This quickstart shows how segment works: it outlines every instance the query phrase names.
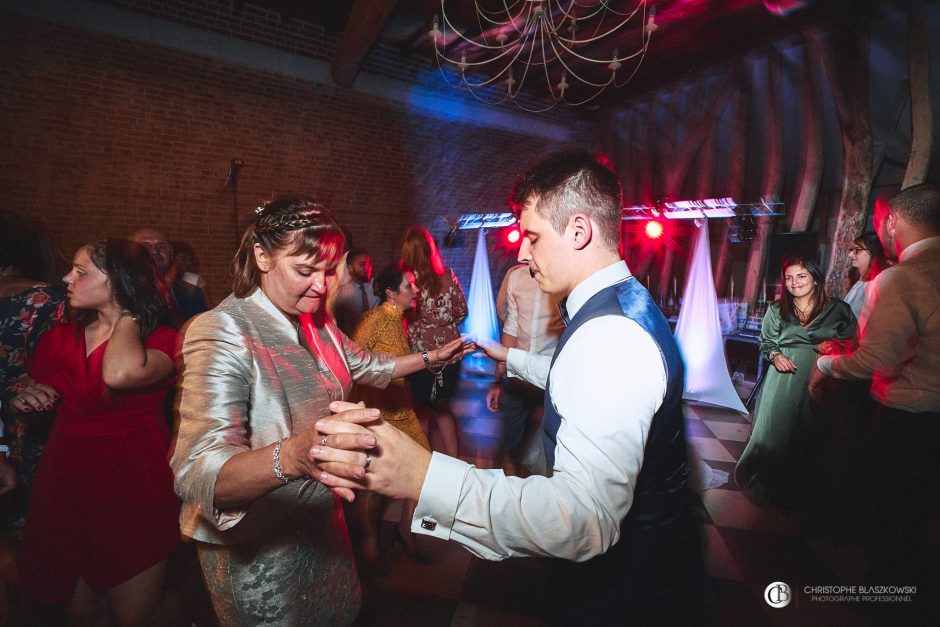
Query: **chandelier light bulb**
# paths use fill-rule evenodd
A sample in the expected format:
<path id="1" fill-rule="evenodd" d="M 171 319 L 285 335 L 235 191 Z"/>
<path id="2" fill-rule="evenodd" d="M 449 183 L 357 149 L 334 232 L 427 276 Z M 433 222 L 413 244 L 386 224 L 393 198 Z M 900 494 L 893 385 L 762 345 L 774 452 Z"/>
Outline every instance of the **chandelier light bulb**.
<path id="1" fill-rule="evenodd" d="M 471 2 L 477 19 L 467 23 L 479 25 L 479 30 L 468 30 L 466 26 L 456 27 L 446 13 L 447 0 L 441 0 L 440 20 L 436 15 L 429 34 L 444 80 L 453 83 L 459 81 L 470 94 L 484 103 L 497 104 L 510 100 L 520 108 L 533 112 L 542 112 L 562 102 L 570 106 L 585 104 L 595 99 L 609 87 L 622 87 L 634 77 L 647 52 L 651 35 L 658 27 L 650 0 L 632 0 L 628 2 L 601 0 L 584 3 L 574 0 L 522 0 L 498 3 Z M 639 38 L 638 45 L 622 54 L 618 47 L 609 57 L 605 51 L 619 43 L 622 47 Z M 445 72 L 445 66 L 456 69 L 459 74 Z M 519 99 L 520 92 L 528 96 Z"/>
<path id="2" fill-rule="evenodd" d="M 651 10 L 651 11 L 645 26 L 644 29 L 647 36 L 651 35 L 654 32 L 659 28 L 655 21 L 655 6 Z"/>

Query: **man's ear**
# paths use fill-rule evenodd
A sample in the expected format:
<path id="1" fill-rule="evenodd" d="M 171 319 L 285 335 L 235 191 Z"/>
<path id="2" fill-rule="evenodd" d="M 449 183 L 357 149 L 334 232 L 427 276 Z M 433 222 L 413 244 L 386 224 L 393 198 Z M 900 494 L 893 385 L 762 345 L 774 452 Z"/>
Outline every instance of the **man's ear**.
<path id="1" fill-rule="evenodd" d="M 258 242 L 253 245 L 253 251 L 255 260 L 258 267 L 262 272 L 268 272 L 273 266 L 273 260 L 269 254 L 264 249 Z"/>
<path id="2" fill-rule="evenodd" d="M 577 213 L 570 217 L 566 228 L 565 237 L 571 244 L 573 249 L 580 250 L 584 248 L 592 241 L 593 233 L 593 226 L 590 220 L 585 214 Z"/>
<path id="3" fill-rule="evenodd" d="M 885 225 L 888 229 L 891 234 L 896 231 L 898 220 L 898 214 L 890 210 L 886 217 L 885 221 Z"/>

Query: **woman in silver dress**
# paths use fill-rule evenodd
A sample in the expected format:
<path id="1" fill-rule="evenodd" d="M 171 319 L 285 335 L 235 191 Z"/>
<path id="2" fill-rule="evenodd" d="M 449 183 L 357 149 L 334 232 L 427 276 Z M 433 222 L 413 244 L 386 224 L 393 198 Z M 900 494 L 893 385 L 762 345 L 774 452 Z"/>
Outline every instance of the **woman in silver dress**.
<path id="1" fill-rule="evenodd" d="M 223 625 L 339 625 L 351 623 L 359 609 L 360 593 L 343 513 L 333 493 L 317 480 L 339 465 L 357 464 L 356 476 L 364 477 L 362 455 L 351 453 L 326 464 L 314 462 L 311 452 L 349 438 L 349 446 L 365 450 L 375 443 L 371 436 L 346 434 L 324 436 L 315 430 L 317 420 L 330 414 L 330 403 L 348 398 L 353 381 L 383 388 L 391 379 L 446 362 L 467 349 L 460 338 L 435 351 L 395 357 L 364 351 L 338 330 L 323 306 L 344 246 L 343 233 L 321 205 L 302 199 L 286 198 L 264 204 L 245 233 L 235 259 L 233 293 L 216 308 L 194 319 L 184 335 L 179 405 L 180 427 L 172 464 L 176 477 L 176 491 L 183 501 L 181 532 L 197 541 L 199 559 L 218 618 Z M 352 492 L 342 486 L 337 493 L 352 501 Z M 378 409 L 352 409 L 379 417 Z"/>

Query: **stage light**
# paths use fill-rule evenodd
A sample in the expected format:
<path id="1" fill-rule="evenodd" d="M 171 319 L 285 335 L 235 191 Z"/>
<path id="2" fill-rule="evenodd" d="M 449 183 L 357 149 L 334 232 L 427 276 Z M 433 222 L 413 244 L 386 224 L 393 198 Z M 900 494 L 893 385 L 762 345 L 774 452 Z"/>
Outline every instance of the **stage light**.
<path id="1" fill-rule="evenodd" d="M 648 238 L 652 239 L 656 239 L 662 236 L 663 232 L 663 226 L 660 222 L 653 220 L 647 222 L 645 229 L 645 232 Z"/>
<path id="2" fill-rule="evenodd" d="M 509 230 L 506 236 L 506 240 L 511 244 L 515 244 L 519 242 L 521 234 L 518 228 L 514 228 Z"/>

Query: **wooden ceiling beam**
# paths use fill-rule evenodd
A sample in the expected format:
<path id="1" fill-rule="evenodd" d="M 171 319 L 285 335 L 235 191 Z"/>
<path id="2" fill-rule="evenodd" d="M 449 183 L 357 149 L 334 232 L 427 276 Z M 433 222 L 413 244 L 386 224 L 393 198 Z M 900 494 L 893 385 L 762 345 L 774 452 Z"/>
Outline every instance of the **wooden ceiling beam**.
<path id="1" fill-rule="evenodd" d="M 366 56 L 384 29 L 398 0 L 356 0 L 342 36 L 335 52 L 331 67 L 333 81 L 338 85 L 345 87 L 352 86 Z"/>

